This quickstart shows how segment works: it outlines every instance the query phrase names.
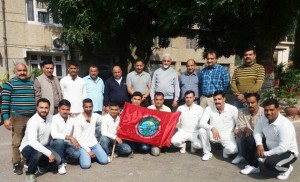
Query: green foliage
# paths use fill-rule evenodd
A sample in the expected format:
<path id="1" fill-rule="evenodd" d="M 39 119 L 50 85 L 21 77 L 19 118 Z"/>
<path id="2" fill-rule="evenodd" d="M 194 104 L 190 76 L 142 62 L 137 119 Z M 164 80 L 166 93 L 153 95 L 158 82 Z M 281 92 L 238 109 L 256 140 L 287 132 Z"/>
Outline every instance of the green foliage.
<path id="1" fill-rule="evenodd" d="M 296 69 L 295 69 L 291 66 L 281 73 L 280 80 L 280 84 L 279 88 L 275 88 L 267 91 L 263 93 L 262 97 L 265 98 L 273 98 L 277 99 L 281 101 L 287 106 L 291 107 L 298 103 L 298 97 L 300 93 L 300 70 Z"/>
<path id="2" fill-rule="evenodd" d="M 0 87 L 2 87 L 2 85 L 8 81 L 8 71 L 7 73 L 6 71 L 2 73 L 1 77 L 0 81 L 1 79 L 0 83 Z"/>
<path id="3" fill-rule="evenodd" d="M 40 76 L 42 73 L 43 75 L 43 73 L 42 69 L 34 68 L 33 67 L 28 75 L 28 79 L 29 77 L 31 81 L 34 81 L 36 77 Z"/>
<path id="4" fill-rule="evenodd" d="M 160 36 L 160 45 L 163 47 L 167 45 L 167 38 L 182 35 L 193 36 L 198 35 L 198 47 L 211 48 L 217 49 L 220 54 L 228 57 L 233 54 L 241 54 L 241 51 L 246 45 L 253 44 L 257 46 L 257 60 L 272 60 L 275 47 L 281 38 L 293 29 L 295 25 L 295 21 L 299 16 L 300 4 L 298 0 L 289 0 L 285 1 L 279 0 L 242 0 L 238 1 L 228 0 L 221 0 L 217 1 L 207 0 L 111 0 L 49 0 L 50 4 L 49 9 L 52 14 L 54 19 L 58 20 L 65 28 L 63 36 L 71 45 L 82 48 L 97 47 L 113 48 L 118 53 L 128 49 L 129 45 L 133 45 L 137 46 L 141 55 L 146 55 L 151 52 L 154 37 Z"/>

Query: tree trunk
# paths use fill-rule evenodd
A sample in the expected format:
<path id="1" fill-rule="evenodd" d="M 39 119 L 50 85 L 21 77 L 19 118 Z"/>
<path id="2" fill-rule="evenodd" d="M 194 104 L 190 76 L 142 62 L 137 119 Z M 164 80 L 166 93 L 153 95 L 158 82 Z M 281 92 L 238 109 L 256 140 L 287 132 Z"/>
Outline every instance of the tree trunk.
<path id="1" fill-rule="evenodd" d="M 295 68 L 300 69 L 300 20 L 298 20 L 296 29 L 295 34 L 295 41 L 293 55 L 293 63 L 295 67 Z"/>

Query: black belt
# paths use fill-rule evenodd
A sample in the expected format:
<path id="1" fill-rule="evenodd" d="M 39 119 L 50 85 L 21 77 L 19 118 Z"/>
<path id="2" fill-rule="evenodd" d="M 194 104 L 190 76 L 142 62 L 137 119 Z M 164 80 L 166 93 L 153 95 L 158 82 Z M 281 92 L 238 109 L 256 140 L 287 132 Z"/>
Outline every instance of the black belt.
<path id="1" fill-rule="evenodd" d="M 213 97 L 213 94 L 208 94 L 210 95 L 202 95 L 205 97 L 209 97 L 207 98 Z"/>

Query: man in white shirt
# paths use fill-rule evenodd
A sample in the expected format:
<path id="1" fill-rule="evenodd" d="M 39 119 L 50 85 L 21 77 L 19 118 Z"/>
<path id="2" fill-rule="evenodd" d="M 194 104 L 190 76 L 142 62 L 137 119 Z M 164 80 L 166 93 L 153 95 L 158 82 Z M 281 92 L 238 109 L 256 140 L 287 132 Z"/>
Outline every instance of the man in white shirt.
<path id="1" fill-rule="evenodd" d="M 296 161 L 299 153 L 296 138 L 296 134 L 295 129 L 293 125 L 287 118 L 280 114 L 278 101 L 275 99 L 267 99 L 263 104 L 265 116 L 262 116 L 260 120 L 256 126 L 254 130 L 254 138 L 256 143 L 257 149 L 257 156 L 260 158 L 264 158 L 264 165 L 267 169 L 281 173 L 277 177 L 277 179 L 284 180 L 288 178 L 293 169 L 292 163 Z M 266 147 L 263 146 L 262 137 L 265 136 L 266 140 Z"/>
<path id="2" fill-rule="evenodd" d="M 203 115 L 200 121 L 200 125 L 199 136 L 202 142 L 204 156 L 203 154 L 202 160 L 205 161 L 209 160 L 212 157 L 210 141 L 214 143 L 221 143 L 223 147 L 223 158 L 228 158 L 230 154 L 234 154 L 238 152 L 236 141 L 235 142 L 234 130 L 237 126 L 238 111 L 237 108 L 229 104 L 225 103 L 225 93 L 222 91 L 215 91 L 213 95 L 214 104 L 207 106 L 204 111 Z M 210 124 L 207 122 L 210 121 Z"/>
<path id="3" fill-rule="evenodd" d="M 48 169 L 49 167 L 53 167 L 58 166 L 58 172 L 63 165 L 60 157 L 53 148 L 49 146 L 50 140 L 50 134 L 52 115 L 48 115 L 50 108 L 50 100 L 42 98 L 37 101 L 37 113 L 32 116 L 28 121 L 26 129 L 24 138 L 23 138 L 19 149 L 24 157 L 28 162 L 28 169 L 26 172 L 26 181 L 36 182 L 36 178 L 35 173 L 37 172 L 42 173 L 46 171 L 40 169 Z"/>
<path id="4" fill-rule="evenodd" d="M 178 107 L 177 111 L 181 112 L 181 115 L 179 120 L 180 124 L 180 126 L 178 130 L 174 136 L 172 137 L 171 142 L 174 146 L 181 148 L 179 153 L 185 153 L 186 151 L 186 141 L 191 141 L 191 151 L 192 153 L 196 152 L 196 149 L 200 149 L 202 148 L 201 141 L 198 137 L 198 133 L 200 126 L 199 127 L 201 116 L 202 118 L 203 111 L 202 107 L 194 103 L 195 99 L 195 92 L 191 90 L 189 90 L 185 92 L 185 104 Z"/>
<path id="5" fill-rule="evenodd" d="M 59 102 L 58 107 L 58 111 L 59 113 L 53 116 L 51 127 L 51 132 L 52 140 L 50 144 L 50 146 L 54 148 L 54 149 L 60 156 L 62 160 L 62 164 L 66 164 L 67 160 L 77 161 L 78 160 L 80 155 L 79 152 L 78 147 L 79 149 L 79 144 L 75 138 L 73 137 L 73 133 L 75 120 L 76 119 L 69 116 L 71 104 L 68 100 L 64 99 Z M 61 168 L 61 173 L 66 173 L 65 165 Z"/>
<path id="6" fill-rule="evenodd" d="M 96 113 L 93 113 L 93 104 L 92 100 L 87 98 L 83 100 L 83 108 L 84 112 L 80 114 L 76 117 L 75 123 L 75 127 L 74 134 L 75 132 L 75 137 L 80 145 L 79 151 L 80 153 L 79 162 L 82 169 L 86 169 L 90 168 L 91 164 L 91 160 L 95 158 L 99 164 L 107 164 L 108 162 L 108 156 L 98 142 L 95 136 L 95 130 L 96 124 L 101 124 L 101 122 L 102 116 Z"/>
<path id="7" fill-rule="evenodd" d="M 63 98 L 68 100 L 71 104 L 71 108 L 70 112 L 75 116 L 77 116 L 83 111 L 82 107 L 82 103 L 83 99 L 87 98 L 86 92 L 86 88 L 84 80 L 80 77 L 78 76 L 79 68 L 77 63 L 69 63 L 68 68 L 68 70 L 69 74 L 60 80 L 60 84 L 63 96 Z"/>
<path id="8" fill-rule="evenodd" d="M 167 112 L 171 112 L 171 110 L 168 106 L 164 105 L 164 94 L 161 92 L 156 92 L 154 95 L 154 104 L 149 106 L 148 105 L 148 109 L 153 109 Z"/>
<path id="9" fill-rule="evenodd" d="M 164 105 L 164 94 L 161 92 L 156 92 L 154 95 L 154 104 L 150 106 L 146 107 L 149 109 L 159 110 L 162 111 L 167 112 L 171 112 L 171 109 L 168 107 Z M 157 156 L 160 155 L 161 151 L 161 148 L 155 146 L 151 146 L 151 153 L 153 156 Z"/>
<path id="10" fill-rule="evenodd" d="M 119 113 L 120 108 L 119 108 L 118 104 L 114 103 L 110 103 L 109 109 L 109 113 L 107 114 L 102 118 L 101 129 L 102 136 L 101 137 L 100 143 L 107 155 L 113 155 L 115 154 L 111 154 L 111 149 L 114 144 L 114 141 L 116 141 L 116 153 L 118 156 L 120 155 L 124 156 L 128 155 L 132 152 L 131 147 L 120 138 L 116 135 L 119 128 L 119 124 L 120 120 Z"/>

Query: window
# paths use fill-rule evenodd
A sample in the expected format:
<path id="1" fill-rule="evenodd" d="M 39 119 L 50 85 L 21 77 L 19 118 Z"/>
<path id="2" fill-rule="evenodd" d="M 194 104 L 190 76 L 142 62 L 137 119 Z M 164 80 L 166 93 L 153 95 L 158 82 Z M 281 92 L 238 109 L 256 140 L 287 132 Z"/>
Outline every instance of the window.
<path id="1" fill-rule="evenodd" d="M 189 49 L 197 49 L 197 41 L 196 37 L 192 38 L 187 38 L 186 41 L 186 48 Z"/>
<path id="2" fill-rule="evenodd" d="M 58 23 L 54 21 L 51 15 L 47 10 L 48 6 L 47 5 L 47 0 L 28 0 L 26 1 L 27 11 L 27 21 L 29 22 L 42 23 L 49 24 L 53 24 Z"/>
<path id="3" fill-rule="evenodd" d="M 59 79 L 65 76 L 66 74 L 65 58 L 64 55 L 48 55 L 41 53 L 40 54 L 36 53 L 27 53 L 29 54 L 28 59 L 29 57 L 29 65 L 31 69 L 34 68 L 41 68 L 40 65 L 44 60 L 52 60 L 55 66 L 54 68 L 54 72 L 53 74 L 59 78 Z"/>

